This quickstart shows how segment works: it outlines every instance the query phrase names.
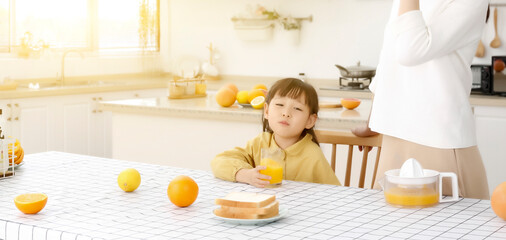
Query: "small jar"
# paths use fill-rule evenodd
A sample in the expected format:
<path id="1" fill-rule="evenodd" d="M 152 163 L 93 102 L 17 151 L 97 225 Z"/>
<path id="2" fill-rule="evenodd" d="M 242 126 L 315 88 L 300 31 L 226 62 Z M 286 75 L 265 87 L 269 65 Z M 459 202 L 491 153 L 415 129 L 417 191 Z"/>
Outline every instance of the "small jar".
<path id="1" fill-rule="evenodd" d="M 169 87 L 169 95 L 172 97 L 180 97 L 184 95 L 186 90 L 186 86 L 181 83 L 174 82 L 170 82 Z"/>
<path id="2" fill-rule="evenodd" d="M 195 82 L 193 81 L 188 81 L 186 84 L 186 89 L 185 91 L 186 95 L 195 95 L 196 91 Z"/>
<path id="3" fill-rule="evenodd" d="M 200 80 L 195 83 L 195 94 L 199 95 L 203 95 L 206 94 L 206 84 L 205 80 Z"/>

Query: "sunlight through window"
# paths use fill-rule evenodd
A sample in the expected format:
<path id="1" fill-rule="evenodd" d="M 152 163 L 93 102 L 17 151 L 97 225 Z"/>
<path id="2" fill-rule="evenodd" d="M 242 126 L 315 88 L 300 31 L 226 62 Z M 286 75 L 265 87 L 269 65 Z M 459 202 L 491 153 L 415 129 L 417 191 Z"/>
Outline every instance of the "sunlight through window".
<path id="1" fill-rule="evenodd" d="M 31 43 L 42 44 L 52 49 L 73 48 L 86 48 L 101 51 L 159 51 L 159 0 L 70 0 L 0 0 L 0 52 L 7 52 L 12 51 L 12 47 L 19 47 L 26 43 L 28 38 Z"/>

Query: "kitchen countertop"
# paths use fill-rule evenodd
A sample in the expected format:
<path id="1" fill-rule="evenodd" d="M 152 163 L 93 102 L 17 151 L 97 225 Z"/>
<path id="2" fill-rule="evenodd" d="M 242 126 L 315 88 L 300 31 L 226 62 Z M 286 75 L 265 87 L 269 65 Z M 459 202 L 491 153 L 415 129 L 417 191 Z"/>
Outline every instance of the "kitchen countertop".
<path id="1" fill-rule="evenodd" d="M 218 105 L 215 100 L 215 91 L 208 91 L 207 97 L 187 99 L 168 99 L 168 97 L 137 99 L 132 99 L 101 102 L 101 108 L 106 111 L 126 113 L 158 115 L 163 116 L 201 118 L 261 123 L 262 111 L 254 109 L 250 107 L 244 107 L 236 103 L 230 107 L 225 108 Z M 348 110 L 343 108 L 321 108 L 318 114 L 317 129 L 350 129 L 358 125 L 366 123 L 371 106 L 371 100 L 363 99 L 359 107 L 352 110 Z M 326 102 L 339 103 L 339 98 L 327 97 L 321 97 L 320 102 Z"/>
<path id="2" fill-rule="evenodd" d="M 302 182 L 284 181 L 280 188 L 270 189 L 260 189 L 244 184 L 228 182 L 214 178 L 210 172 L 118 160 L 57 152 L 25 155 L 25 164 L 19 168 L 15 176 L 3 179 L 0 188 L 0 228 L 1 238 L 8 239 L 175 239 L 274 239 L 473 239 L 506 239 L 506 222 L 495 215 L 490 207 L 490 200 L 462 199 L 456 202 L 440 204 L 434 207 L 419 209 L 403 209 L 386 205 L 381 191 Z M 239 225 L 223 222 L 212 213 L 215 208 L 214 199 L 222 197 L 231 192 L 238 191 L 257 192 L 276 195 L 281 207 L 287 210 L 287 214 L 277 221 L 268 224 L 250 225 Z M 178 175 L 191 176 L 199 186 L 199 197 L 190 207 L 178 208 L 169 201 L 166 192 L 169 182 Z M 49 196 L 45 209 L 34 215 L 26 215 L 18 211 L 12 201 L 15 196 L 28 192 L 43 192 Z M 125 168 L 135 168 L 141 173 L 142 183 L 136 191 L 129 193 L 123 192 L 117 185 L 116 176 Z"/>
<path id="3" fill-rule="evenodd" d="M 65 95 L 121 91 L 161 88 L 166 88 L 168 84 L 169 78 L 168 76 L 146 76 L 142 75 L 126 75 L 97 77 L 97 76 L 70 78 L 66 80 L 66 86 L 58 86 L 55 81 L 46 79 L 38 80 L 21 80 L 16 90 L 0 91 L 0 99 L 15 99 L 22 98 L 43 97 Z M 40 83 L 40 89 L 29 89 L 28 84 L 32 82 L 35 83 Z"/>
<path id="4" fill-rule="evenodd" d="M 134 74 L 130 75 L 91 76 L 77 77 L 71 77 L 66 80 L 68 85 L 63 87 L 55 86 L 54 80 L 48 79 L 17 80 L 20 84 L 16 90 L 0 91 L 0 99 L 9 99 L 51 96 L 75 94 L 122 91 L 158 88 L 166 88 L 169 80 L 172 78 L 170 74 Z M 319 95 L 325 97 L 350 97 L 364 99 L 372 99 L 372 93 L 368 90 L 345 90 L 338 88 L 338 79 L 309 79 L 308 82 L 312 84 L 317 90 Z M 207 80 L 208 90 L 217 90 L 222 86 L 228 83 L 233 83 L 237 85 L 239 89 L 244 90 L 249 89 L 258 83 L 263 83 L 269 86 L 281 77 L 235 76 L 222 76 L 222 80 Z M 476 95 L 472 94 L 470 98 L 471 105 L 478 106 L 489 106 L 506 107 L 506 97 L 494 95 Z M 27 87 L 29 82 L 41 82 L 41 86 L 49 83 L 49 87 L 45 87 L 38 89 L 30 89 Z"/>

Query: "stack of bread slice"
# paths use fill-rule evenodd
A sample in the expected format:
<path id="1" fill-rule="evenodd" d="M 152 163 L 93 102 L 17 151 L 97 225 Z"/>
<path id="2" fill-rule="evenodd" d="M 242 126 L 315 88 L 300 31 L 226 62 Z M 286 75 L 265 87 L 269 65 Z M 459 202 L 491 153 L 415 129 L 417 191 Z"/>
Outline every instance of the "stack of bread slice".
<path id="1" fill-rule="evenodd" d="M 224 196 L 226 197 L 215 199 L 215 204 L 222 206 L 214 210 L 215 215 L 226 218 L 247 219 L 259 219 L 270 218 L 278 215 L 279 211 L 279 203 L 276 199 L 275 195 L 271 195 L 258 193 L 244 192 L 234 192 Z"/>

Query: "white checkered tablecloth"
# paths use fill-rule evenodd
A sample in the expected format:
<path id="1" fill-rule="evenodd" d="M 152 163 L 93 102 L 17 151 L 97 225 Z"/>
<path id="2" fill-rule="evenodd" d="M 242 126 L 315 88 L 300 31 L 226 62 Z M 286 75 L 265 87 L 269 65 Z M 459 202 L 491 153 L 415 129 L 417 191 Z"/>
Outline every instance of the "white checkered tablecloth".
<path id="1" fill-rule="evenodd" d="M 16 176 L 0 180 L 0 239 L 197 239 L 333 239 L 506 239 L 506 222 L 495 215 L 491 209 L 489 200 L 463 199 L 457 202 L 440 204 L 436 207 L 421 209 L 404 209 L 392 207 L 386 204 L 381 191 L 288 181 L 284 181 L 283 186 L 275 189 L 260 189 L 244 184 L 227 182 L 214 178 L 210 172 L 147 164 L 56 152 L 26 155 L 24 165 L 19 168 Z M 214 200 L 234 191 L 248 191 L 275 194 L 280 202 L 280 206 L 288 208 L 288 214 L 277 222 L 261 225 L 235 225 L 224 222 L 213 215 Z M 169 182 L 178 175 L 189 175 L 199 184 L 199 197 L 194 204 L 186 208 L 178 208 L 169 201 L 166 191 Z M 17 210 L 13 202 L 15 195 L 28 192 L 42 192 L 48 194 L 48 203 L 42 211 L 35 215 L 26 215 Z M 117 176 L 124 168 L 136 168 L 142 175 L 142 185 L 132 193 L 123 192 L 117 185 Z"/>

